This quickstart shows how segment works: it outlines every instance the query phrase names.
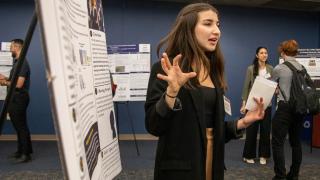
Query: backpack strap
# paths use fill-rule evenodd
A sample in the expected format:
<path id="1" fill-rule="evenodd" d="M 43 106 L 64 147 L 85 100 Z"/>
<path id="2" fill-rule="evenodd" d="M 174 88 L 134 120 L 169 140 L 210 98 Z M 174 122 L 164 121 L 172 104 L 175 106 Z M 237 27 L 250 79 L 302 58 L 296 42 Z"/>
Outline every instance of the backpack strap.
<path id="1" fill-rule="evenodd" d="M 284 98 L 284 100 L 287 104 L 288 100 L 282 89 L 281 89 L 280 85 L 279 85 L 280 92 Z M 279 84 L 279 83 L 278 83 Z"/>
<path id="2" fill-rule="evenodd" d="M 292 73 L 296 73 L 297 72 L 297 68 L 291 63 L 287 61 L 286 60 L 283 64 L 287 66 L 292 72 Z M 304 67 L 303 68 L 304 70 Z"/>
<path id="3" fill-rule="evenodd" d="M 298 73 L 297 72 L 297 68 L 293 67 L 295 66 L 290 63 L 291 62 L 285 61 L 283 64 L 287 66 L 292 72 L 294 74 Z M 284 92 L 281 88 L 279 84 L 279 88 L 281 93 L 284 98 L 285 102 L 288 102 L 289 100 L 289 98 L 288 100 Z"/>

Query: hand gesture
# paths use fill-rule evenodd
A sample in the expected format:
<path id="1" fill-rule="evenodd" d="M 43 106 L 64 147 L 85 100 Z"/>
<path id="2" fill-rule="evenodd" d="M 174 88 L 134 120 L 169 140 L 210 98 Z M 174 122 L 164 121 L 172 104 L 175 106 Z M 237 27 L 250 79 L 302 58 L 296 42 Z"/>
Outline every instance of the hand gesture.
<path id="1" fill-rule="evenodd" d="M 6 86 L 6 80 L 4 79 L 0 79 L 0 85 L 2 86 Z"/>
<path id="2" fill-rule="evenodd" d="M 243 104 L 240 109 L 240 113 L 243 115 L 246 113 L 245 104 Z"/>
<path id="3" fill-rule="evenodd" d="M 172 64 L 171 63 L 166 53 L 163 53 L 161 60 L 161 65 L 163 70 L 166 74 L 167 75 L 157 74 L 157 76 L 158 78 L 163 80 L 167 82 L 168 83 L 168 87 L 172 93 L 173 93 L 177 94 L 181 87 L 191 78 L 195 77 L 196 75 L 196 73 L 195 72 L 183 73 L 180 68 L 179 66 L 179 62 L 181 59 L 182 55 L 180 54 L 175 57 Z"/>
<path id="4" fill-rule="evenodd" d="M 262 120 L 264 116 L 265 113 L 264 108 L 263 98 L 254 98 L 254 100 L 256 103 L 257 104 L 257 108 L 256 109 L 252 111 L 248 111 L 245 116 L 244 118 L 246 122 L 246 124 L 250 124 L 258 120 Z"/>
<path id="5" fill-rule="evenodd" d="M 2 74 L 0 74 L 0 80 L 5 80 L 6 78 L 7 77 Z"/>

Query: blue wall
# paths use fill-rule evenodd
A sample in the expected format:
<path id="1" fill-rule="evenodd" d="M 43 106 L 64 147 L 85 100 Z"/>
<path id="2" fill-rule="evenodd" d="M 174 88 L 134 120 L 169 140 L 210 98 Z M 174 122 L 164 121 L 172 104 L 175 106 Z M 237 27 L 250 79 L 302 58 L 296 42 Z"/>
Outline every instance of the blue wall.
<path id="1" fill-rule="evenodd" d="M 254 56 L 255 48 L 262 45 L 269 48 L 269 60 L 272 65 L 277 65 L 277 47 L 280 42 L 287 39 L 292 38 L 296 39 L 300 44 L 301 48 L 320 48 L 320 21 L 319 14 L 314 13 L 256 8 L 244 8 L 228 6 L 217 6 L 221 15 L 220 19 L 221 23 L 222 37 L 221 42 L 226 61 L 226 70 L 229 87 L 227 95 L 232 101 L 233 117 L 228 117 L 228 119 L 236 118 L 239 114 L 241 91 L 245 73 L 247 67 L 251 62 Z M 125 44 L 150 43 L 152 48 L 152 63 L 157 62 L 156 47 L 158 42 L 169 30 L 179 10 L 185 4 L 177 3 L 173 3 L 121 0 L 117 1 L 105 0 L 104 4 L 105 24 L 108 44 Z M 39 30 L 38 27 L 35 33 L 27 56 L 32 69 L 31 102 L 28 110 L 28 114 L 30 129 L 33 134 L 53 134 L 54 130 L 51 116 L 49 99 L 45 76 L 44 59 Z M 0 31 L 0 41 L 7 41 L 17 37 L 24 37 L 32 15 L 34 5 L 32 0 L 18 5 L 17 1 L 0 1 L 0 15 L 2 19 Z M 146 133 L 144 126 L 144 113 L 143 102 L 131 102 L 128 106 L 125 104 L 118 104 L 120 129 L 120 133 L 131 133 L 128 116 L 128 109 L 136 129 L 138 133 Z M 12 133 L 11 123 L 6 122 L 5 127 L 5 133 Z"/>
<path id="2" fill-rule="evenodd" d="M 31 99 L 28 110 L 28 116 L 29 126 L 32 134 L 54 134 L 53 122 L 52 122 L 50 106 L 48 92 L 45 75 L 44 58 L 40 36 L 39 27 L 38 25 L 33 37 L 29 49 L 27 56 L 31 69 L 31 84 L 30 93 Z M 1 20 L 0 37 L 0 41 L 9 41 L 14 38 L 24 38 L 25 36 L 34 11 L 34 6 L 33 2 L 23 1 L 18 3 L 14 1 L 4 2 L 0 1 L 0 14 Z M 4 134 L 6 134 L 14 132 L 12 126 L 10 122 L 6 121 L 4 127 Z"/>
<path id="3" fill-rule="evenodd" d="M 319 29 L 318 38 L 319 38 L 318 47 L 320 47 L 320 14 L 319 12 L 317 18 L 318 16 L 318 31 Z"/>

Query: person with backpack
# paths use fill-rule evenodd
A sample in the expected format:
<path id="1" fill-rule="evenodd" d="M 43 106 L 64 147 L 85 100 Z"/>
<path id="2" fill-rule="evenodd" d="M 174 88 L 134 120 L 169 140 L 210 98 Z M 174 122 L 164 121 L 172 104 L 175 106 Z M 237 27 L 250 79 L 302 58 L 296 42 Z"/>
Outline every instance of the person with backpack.
<path id="1" fill-rule="evenodd" d="M 271 115 L 271 103 L 265 111 L 265 117 L 260 121 L 255 122 L 250 126 L 246 130 L 246 138 L 244 147 L 243 152 L 243 161 L 247 163 L 251 164 L 255 163 L 254 159 L 256 158 L 256 154 L 257 148 L 256 149 L 257 142 L 257 138 L 258 130 L 260 131 L 259 146 L 258 154 L 259 160 L 261 165 L 265 165 L 267 163 L 267 159 L 270 158 L 270 137 Z M 261 47 L 257 47 L 252 65 L 248 66 L 242 93 L 242 105 L 240 111 L 240 113 L 244 115 L 247 111 L 245 108 L 248 97 L 253 84 L 256 77 L 259 76 L 270 80 L 273 68 L 267 61 L 268 57 L 268 51 L 266 47 Z"/>
<path id="2" fill-rule="evenodd" d="M 280 54 L 286 63 L 279 64 L 274 69 L 272 75 L 272 79 L 278 82 L 278 107 L 273 118 L 272 123 L 272 148 L 274 164 L 274 168 L 275 176 L 272 178 L 276 180 L 285 179 L 298 179 L 300 166 L 302 161 L 302 152 L 300 138 L 300 133 L 302 126 L 303 115 L 296 112 L 294 108 L 289 104 L 289 100 L 295 98 L 290 96 L 291 86 L 292 86 L 293 72 L 286 64 L 289 63 L 295 67 L 296 69 L 300 71 L 304 69 L 302 65 L 297 62 L 295 58 L 298 52 L 298 45 L 297 41 L 293 40 L 288 40 L 281 43 L 278 49 Z M 284 148 L 284 144 L 287 134 L 289 134 L 289 139 L 290 145 L 292 149 L 292 163 L 289 171 L 286 175 L 285 161 Z"/>

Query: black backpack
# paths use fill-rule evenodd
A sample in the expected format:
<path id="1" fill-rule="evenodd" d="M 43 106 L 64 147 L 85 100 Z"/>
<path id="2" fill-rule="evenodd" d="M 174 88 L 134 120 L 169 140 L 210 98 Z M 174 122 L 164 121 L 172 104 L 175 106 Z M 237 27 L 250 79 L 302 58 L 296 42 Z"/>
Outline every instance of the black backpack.
<path id="1" fill-rule="evenodd" d="M 314 84 L 306 70 L 302 65 L 302 70 L 297 70 L 290 62 L 286 61 L 282 64 L 285 64 L 292 72 L 292 79 L 290 91 L 290 97 L 289 102 L 287 99 L 284 94 L 280 87 L 281 92 L 284 97 L 285 101 L 289 103 L 290 107 L 298 114 L 305 115 L 311 114 L 314 115 L 318 113 L 319 113 L 320 109 L 319 97 Z"/>

